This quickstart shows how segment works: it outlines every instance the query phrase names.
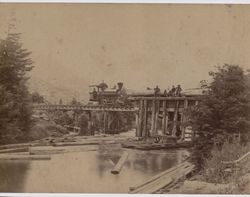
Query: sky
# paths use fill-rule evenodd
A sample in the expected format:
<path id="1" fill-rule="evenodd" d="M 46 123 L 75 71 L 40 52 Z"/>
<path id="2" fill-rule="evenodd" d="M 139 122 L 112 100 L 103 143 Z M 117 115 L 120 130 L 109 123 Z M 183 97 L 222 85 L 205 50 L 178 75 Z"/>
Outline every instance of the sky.
<path id="1" fill-rule="evenodd" d="M 145 90 L 145 88 L 158 86 L 163 89 L 179 84 L 185 89 L 199 87 L 200 80 L 209 79 L 208 72 L 225 63 L 232 64 L 238 64 L 245 69 L 250 69 L 250 5 L 207 5 L 161 4 L 7 4 L 0 3 L 0 38 L 6 38 L 9 24 L 14 22 L 15 28 L 10 31 L 22 33 L 21 40 L 23 47 L 32 52 L 31 57 L 34 62 L 34 68 L 30 73 L 29 87 L 32 91 L 36 90 L 56 101 L 60 99 L 69 100 L 76 96 L 78 100 L 88 101 L 88 85 L 97 84 L 103 80 L 111 87 L 119 81 L 123 82 L 126 88 L 136 90 Z"/>

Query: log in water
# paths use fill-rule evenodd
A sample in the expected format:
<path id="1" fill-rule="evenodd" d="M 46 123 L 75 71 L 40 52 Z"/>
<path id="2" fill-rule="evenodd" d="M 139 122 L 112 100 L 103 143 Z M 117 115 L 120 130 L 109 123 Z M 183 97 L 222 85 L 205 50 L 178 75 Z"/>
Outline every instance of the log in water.
<path id="1" fill-rule="evenodd" d="M 123 153 L 119 160 L 115 166 L 111 171 L 112 174 L 119 174 L 128 156 L 128 153 L 127 152 L 123 152 Z"/>

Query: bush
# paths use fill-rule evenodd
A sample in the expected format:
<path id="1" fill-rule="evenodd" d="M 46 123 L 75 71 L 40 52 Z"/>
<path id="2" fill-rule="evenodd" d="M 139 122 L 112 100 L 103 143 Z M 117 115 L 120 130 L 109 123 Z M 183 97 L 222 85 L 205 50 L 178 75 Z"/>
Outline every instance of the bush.
<path id="1" fill-rule="evenodd" d="M 231 182 L 240 183 L 239 178 L 246 172 L 244 171 L 246 166 L 239 166 L 239 170 L 232 167 L 227 169 L 227 172 L 226 170 L 226 166 L 221 162 L 224 161 L 231 161 L 236 160 L 249 151 L 249 145 L 244 146 L 242 145 L 238 142 L 231 143 L 227 142 L 225 142 L 220 149 L 218 146 L 214 146 L 211 151 L 212 157 L 209 159 L 205 159 L 205 164 L 203 170 L 203 175 L 204 181 L 208 182 L 217 183 L 226 183 Z"/>

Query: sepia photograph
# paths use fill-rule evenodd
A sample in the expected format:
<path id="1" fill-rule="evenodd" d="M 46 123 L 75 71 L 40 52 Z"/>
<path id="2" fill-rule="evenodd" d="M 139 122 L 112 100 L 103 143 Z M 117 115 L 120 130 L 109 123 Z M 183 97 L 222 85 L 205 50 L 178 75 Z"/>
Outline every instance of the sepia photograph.
<path id="1" fill-rule="evenodd" d="M 2 3 L 0 5 L 0 193 L 31 193 L 130 194 L 250 194 L 250 27 L 250 4 L 162 4 L 94 3 Z"/>

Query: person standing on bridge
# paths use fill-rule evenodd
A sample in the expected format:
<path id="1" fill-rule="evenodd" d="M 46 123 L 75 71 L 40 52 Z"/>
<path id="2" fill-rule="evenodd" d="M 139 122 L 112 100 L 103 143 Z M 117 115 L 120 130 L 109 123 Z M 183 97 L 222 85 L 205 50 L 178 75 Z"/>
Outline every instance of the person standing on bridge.
<path id="1" fill-rule="evenodd" d="M 159 96 L 160 94 L 160 87 L 159 89 L 158 84 L 155 89 L 154 87 L 154 96 Z"/>
<path id="2" fill-rule="evenodd" d="M 176 95 L 177 97 L 181 96 L 181 93 L 182 89 L 180 85 L 178 85 L 176 89 Z"/>
<path id="3" fill-rule="evenodd" d="M 176 89 L 174 85 L 173 85 L 171 90 L 170 91 L 170 96 L 175 96 Z"/>

